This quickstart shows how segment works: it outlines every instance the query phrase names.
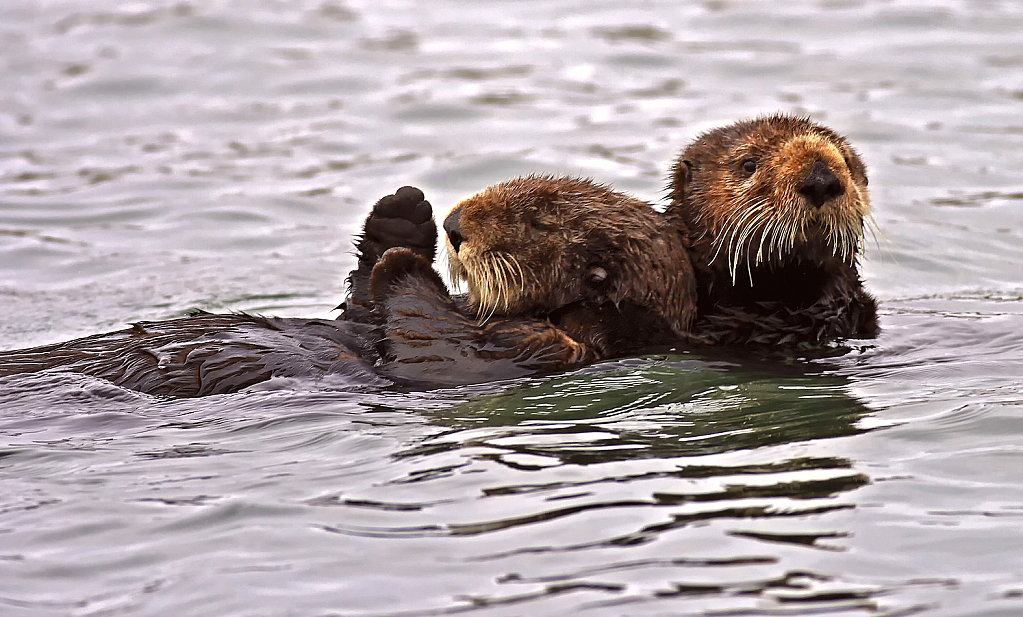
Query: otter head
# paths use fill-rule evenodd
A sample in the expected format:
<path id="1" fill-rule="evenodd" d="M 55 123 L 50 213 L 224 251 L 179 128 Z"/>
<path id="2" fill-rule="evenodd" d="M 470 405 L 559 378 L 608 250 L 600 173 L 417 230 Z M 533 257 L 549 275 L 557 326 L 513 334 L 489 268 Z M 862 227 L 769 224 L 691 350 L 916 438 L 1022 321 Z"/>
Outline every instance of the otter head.
<path id="1" fill-rule="evenodd" d="M 647 204 L 586 180 L 560 177 L 527 176 L 494 185 L 456 205 L 444 221 L 451 279 L 467 283 L 469 301 L 483 319 L 491 315 L 547 315 L 578 302 L 636 306 L 660 317 L 678 334 L 688 331 L 695 313 L 695 279 L 687 253 L 670 221 Z"/>
<path id="2" fill-rule="evenodd" d="M 689 230 L 696 265 L 717 280 L 725 279 L 733 286 L 745 279 L 755 288 L 760 272 L 776 272 L 790 266 L 853 269 L 863 244 L 865 220 L 870 220 L 870 203 L 865 166 L 844 137 L 805 118 L 777 115 L 729 125 L 702 135 L 684 150 L 673 168 L 669 213 Z"/>

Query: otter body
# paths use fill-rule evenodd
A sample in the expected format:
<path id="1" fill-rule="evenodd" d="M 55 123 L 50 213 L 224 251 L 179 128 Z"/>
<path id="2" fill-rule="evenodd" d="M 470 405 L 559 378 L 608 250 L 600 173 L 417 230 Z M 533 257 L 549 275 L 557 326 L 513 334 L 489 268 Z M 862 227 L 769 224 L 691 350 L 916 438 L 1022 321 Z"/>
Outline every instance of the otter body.
<path id="1" fill-rule="evenodd" d="M 357 239 L 358 266 L 349 277 L 352 297 L 357 307 L 351 320 L 332 320 L 264 317 L 244 314 L 219 315 L 202 312 L 178 319 L 139 323 L 123 330 L 25 350 L 0 352 L 0 377 L 44 370 L 76 372 L 100 377 L 127 388 L 154 395 L 185 397 L 230 393 L 275 377 L 316 379 L 329 375 L 349 377 L 356 383 L 379 384 L 388 382 L 378 369 L 383 352 L 388 348 L 383 326 L 360 301 L 370 295 L 370 273 L 385 251 L 398 241 L 432 258 L 436 232 L 429 205 L 419 190 L 406 187 L 379 201 L 365 223 L 363 234 Z M 400 373 L 390 377 L 394 381 L 404 381 Z M 401 346 L 400 337 L 389 342 Z"/>

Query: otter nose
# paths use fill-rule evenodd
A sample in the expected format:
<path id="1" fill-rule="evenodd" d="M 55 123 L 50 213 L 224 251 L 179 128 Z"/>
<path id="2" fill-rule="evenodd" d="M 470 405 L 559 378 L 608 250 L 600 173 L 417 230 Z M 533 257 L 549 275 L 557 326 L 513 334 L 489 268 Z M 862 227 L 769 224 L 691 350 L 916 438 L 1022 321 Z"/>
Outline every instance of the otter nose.
<path id="1" fill-rule="evenodd" d="M 462 208 L 457 207 L 446 217 L 443 226 L 453 250 L 457 253 L 463 240 L 461 231 L 460 220 Z"/>
<path id="2" fill-rule="evenodd" d="M 821 208 L 827 201 L 844 193 L 844 188 L 841 182 L 830 169 L 827 165 L 820 161 L 815 163 L 797 191 L 805 196 L 816 208 Z"/>

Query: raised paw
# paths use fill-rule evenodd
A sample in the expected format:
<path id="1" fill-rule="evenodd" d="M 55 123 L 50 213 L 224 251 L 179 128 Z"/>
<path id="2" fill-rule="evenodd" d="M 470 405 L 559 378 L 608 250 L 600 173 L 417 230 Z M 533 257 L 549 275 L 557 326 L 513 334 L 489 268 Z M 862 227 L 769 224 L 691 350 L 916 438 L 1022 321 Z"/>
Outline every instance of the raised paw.
<path id="1" fill-rule="evenodd" d="M 376 264 L 389 249 L 404 248 L 417 255 L 429 265 L 433 262 L 436 250 L 437 232 L 430 203 L 426 201 L 423 192 L 417 188 L 406 186 L 378 201 L 365 222 L 363 230 L 356 243 L 358 263 L 347 279 L 349 292 L 346 301 L 339 306 L 343 311 L 341 319 L 364 322 L 374 320 L 370 277 Z"/>
<path id="2" fill-rule="evenodd" d="M 360 259 L 375 263 L 388 249 L 399 247 L 410 249 L 432 262 L 435 256 L 437 235 L 436 225 L 432 217 L 432 208 L 421 190 L 408 186 L 399 189 L 392 195 L 385 196 L 377 202 L 366 221 L 363 234 L 358 243 Z"/>
<path id="3" fill-rule="evenodd" d="M 370 280 L 371 297 L 374 303 L 384 303 L 394 295 L 408 292 L 415 294 L 425 285 L 427 288 L 447 294 L 446 287 L 430 262 L 414 251 L 399 246 L 388 250 L 381 258 L 373 269 Z"/>

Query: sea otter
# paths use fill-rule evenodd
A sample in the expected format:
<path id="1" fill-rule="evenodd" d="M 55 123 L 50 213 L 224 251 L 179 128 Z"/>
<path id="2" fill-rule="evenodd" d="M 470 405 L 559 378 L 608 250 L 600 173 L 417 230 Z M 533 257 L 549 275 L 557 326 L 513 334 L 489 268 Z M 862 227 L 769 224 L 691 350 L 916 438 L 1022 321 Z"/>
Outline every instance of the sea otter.
<path id="1" fill-rule="evenodd" d="M 704 133 L 682 151 L 672 169 L 668 216 L 674 220 L 691 254 L 698 284 L 698 314 L 694 335 L 712 344 L 771 346 L 818 345 L 842 338 L 870 338 L 878 333 L 876 301 L 863 288 L 856 263 L 863 247 L 865 224 L 872 221 L 866 169 L 861 159 L 845 138 L 810 119 L 785 115 L 774 115 L 740 122 Z"/>
<path id="2" fill-rule="evenodd" d="M 672 221 L 647 204 L 587 180 L 561 177 L 527 176 L 496 184 L 454 206 L 444 225 L 452 276 L 467 282 L 468 294 L 452 297 L 432 267 L 426 236 L 413 232 L 406 248 L 390 248 L 378 265 L 360 255 L 360 265 L 352 278 L 355 283 L 371 268 L 369 296 L 360 296 L 355 285 L 342 317 L 383 324 L 386 344 L 379 370 L 388 376 L 469 382 L 565 369 L 640 350 L 665 341 L 685 340 L 695 316 L 696 284 L 688 254 Z M 427 220 L 421 206 L 405 205 L 411 219 Z M 402 233 L 387 235 L 392 244 L 402 244 Z M 393 229 L 412 229 L 403 223 Z"/>
<path id="3" fill-rule="evenodd" d="M 506 270 L 488 279 L 510 283 L 485 292 L 482 283 L 465 297 L 452 297 L 432 265 L 437 231 L 430 206 L 420 190 L 407 186 L 377 202 L 357 242 L 358 265 L 348 278 L 350 292 L 339 320 L 264 317 L 244 314 L 217 315 L 201 312 L 179 319 L 137 323 L 129 329 L 26 350 L 0 352 L 0 377 L 49 369 L 90 374 L 148 394 L 182 397 L 229 393 L 274 378 L 339 378 L 355 385 L 395 384 L 417 386 L 452 385 L 543 373 L 585 365 L 636 346 L 639 335 L 685 330 L 695 314 L 693 270 L 670 225 L 645 205 L 588 182 L 535 179 L 533 189 L 515 184 L 488 189 L 486 200 L 498 212 L 505 199 L 515 203 L 506 222 L 533 242 L 532 249 L 545 245 L 545 235 L 563 238 L 551 244 L 568 250 L 547 256 L 548 271 L 533 268 L 541 264 L 518 259 L 515 276 L 533 274 L 545 284 L 529 286 Z M 628 217 L 634 228 L 600 230 L 594 221 L 612 218 L 619 208 L 635 210 Z M 512 289 L 511 282 L 526 290 L 501 303 L 504 319 L 484 319 L 496 311 L 487 304 Z M 646 285 L 630 284 L 636 266 L 657 270 Z M 590 234 L 572 236 L 571 225 L 594 228 Z M 586 217 L 560 215 L 557 209 L 570 206 Z M 558 293 L 543 295 L 545 285 L 558 286 Z M 469 209 L 482 198 L 476 197 L 462 203 Z"/>

